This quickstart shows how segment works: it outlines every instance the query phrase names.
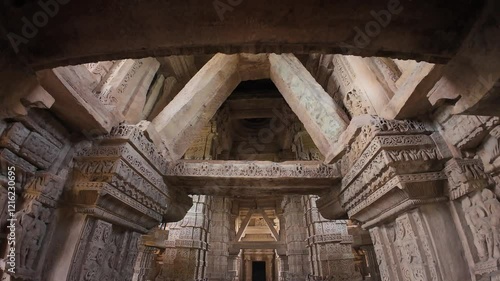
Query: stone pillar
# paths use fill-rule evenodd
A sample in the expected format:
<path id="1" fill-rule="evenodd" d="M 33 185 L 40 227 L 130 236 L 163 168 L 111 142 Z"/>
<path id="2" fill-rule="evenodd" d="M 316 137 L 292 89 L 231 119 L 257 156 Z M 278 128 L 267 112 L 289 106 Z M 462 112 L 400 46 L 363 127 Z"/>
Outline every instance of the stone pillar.
<path id="1" fill-rule="evenodd" d="M 273 277 L 273 264 L 272 262 L 273 260 L 272 256 L 267 256 L 265 260 L 266 274 L 266 281 L 272 281 Z"/>
<path id="2" fill-rule="evenodd" d="M 373 245 L 366 245 L 360 247 L 364 253 L 367 260 L 367 268 L 369 272 L 372 279 L 372 280 L 376 281 L 380 281 L 380 271 L 379 271 L 377 259 L 374 247 Z"/>
<path id="3" fill-rule="evenodd" d="M 308 233 L 307 242 L 310 253 L 311 273 L 313 276 L 329 277 L 333 280 L 352 280 L 361 279 L 361 276 L 355 272 L 354 263 L 354 258 L 352 250 L 353 237 L 347 233 L 347 222 L 344 220 L 331 221 L 322 217 L 316 206 L 317 196 L 302 196 L 305 212 L 305 219 Z"/>
<path id="4" fill-rule="evenodd" d="M 282 203 L 282 207 L 284 211 L 283 215 L 286 229 L 285 229 L 287 249 L 287 253 L 289 269 L 289 275 L 297 276 L 297 281 L 303 281 L 310 272 L 310 266 L 308 256 L 308 251 L 306 241 L 307 236 L 304 215 L 304 211 L 300 196 L 286 196 Z"/>
<path id="5" fill-rule="evenodd" d="M 72 144 L 69 139 L 69 133 L 49 111 L 41 109 L 30 109 L 26 116 L 8 119 L 0 121 L 0 219 L 1 235 L 0 242 L 3 246 L 0 255 L 0 262 L 4 265 L 0 278 L 8 280 L 15 278 L 30 280 L 44 279 L 43 270 L 52 259 L 46 259 L 51 250 L 51 244 L 54 240 L 53 235 L 57 224 L 56 213 L 60 203 L 60 198 L 69 173 L 67 167 L 78 145 Z M 15 257 L 15 264 L 9 264 L 10 257 Z M 15 247 L 10 248 L 12 241 L 16 242 Z M 15 234 L 15 240 L 8 239 Z"/>
<path id="6" fill-rule="evenodd" d="M 370 275 L 370 278 L 375 281 L 380 281 L 380 274 L 377 263 L 373 243 L 371 239 L 369 231 L 363 229 L 358 225 L 350 225 L 348 229 L 349 233 L 353 236 L 353 242 L 352 246 L 354 251 L 355 256 L 359 259 L 358 264 L 360 271 L 363 277 Z"/>
<path id="7" fill-rule="evenodd" d="M 54 257 L 48 267 L 45 280 L 114 280 L 131 280 L 134 272 L 134 266 L 138 252 L 138 240 L 140 236 L 161 223 L 172 218 L 182 217 L 192 203 L 190 198 L 174 188 L 166 186 L 163 180 L 163 172 L 166 166 L 165 161 L 151 143 L 136 126 L 121 125 L 112 129 L 110 134 L 95 141 L 93 146 L 81 149 L 75 158 L 72 176 L 71 187 L 68 191 L 67 207 L 58 209 L 56 230 L 54 236 L 55 242 L 51 250 Z"/>
<path id="8" fill-rule="evenodd" d="M 293 54 L 269 54 L 270 66 L 270 72 L 271 78 L 290 107 L 304 125 L 307 131 L 322 154 L 328 157 L 330 153 L 331 148 L 335 143 L 340 135 L 345 129 L 348 123 L 348 117 L 342 110 L 313 78 L 309 72 Z"/>
<path id="9" fill-rule="evenodd" d="M 498 280 L 500 277 L 500 233 L 498 225 L 498 220 L 500 212 L 500 203 L 492 190 L 488 189 L 493 187 L 494 183 L 490 177 L 484 172 L 482 164 L 479 159 L 451 159 L 446 165 L 445 171 L 448 177 L 448 182 L 447 193 L 450 199 L 451 210 L 456 226 L 458 232 L 461 238 L 462 244 L 468 265 L 471 280 Z"/>
<path id="10" fill-rule="evenodd" d="M 135 264 L 134 273 L 132 281 L 145 281 L 153 279 L 157 274 L 159 269 L 156 262 L 159 253 L 164 251 L 166 247 L 166 242 L 168 238 L 168 230 L 158 229 L 160 228 L 155 228 L 146 235 L 142 235 L 140 243 L 138 256 Z"/>
<path id="11" fill-rule="evenodd" d="M 210 196 L 193 195 L 193 205 L 184 218 L 178 222 L 168 224 L 169 232 L 169 237 L 167 242 L 167 247 L 164 254 L 164 264 L 160 276 L 157 276 L 157 280 L 191 280 L 202 279 L 206 277 L 206 268 L 208 244 L 208 234 L 209 223 L 212 214 L 211 207 L 212 200 Z"/>
<path id="12" fill-rule="evenodd" d="M 207 255 L 207 278 L 211 281 L 224 281 L 229 275 L 230 266 L 228 264 L 230 231 L 235 229 L 230 229 L 231 211 L 231 201 L 229 198 L 221 197 L 214 197 L 212 203 L 212 208 L 213 210 L 212 217 L 209 228 L 210 228 L 209 251 Z"/>
<path id="13" fill-rule="evenodd" d="M 230 253 L 228 257 L 228 276 L 231 278 L 228 280 L 235 281 L 239 280 L 240 273 L 239 266 L 239 262 L 240 258 L 238 254 L 232 254 Z"/>
<path id="14" fill-rule="evenodd" d="M 245 257 L 245 271 L 244 275 L 245 277 L 245 281 L 252 281 L 252 261 L 250 257 Z"/>
<path id="15" fill-rule="evenodd" d="M 368 122 L 356 129 L 348 127 L 348 131 L 356 132 L 349 141 L 349 148 L 343 154 L 341 162 L 343 178 L 339 196 L 341 206 L 347 213 L 349 217 L 363 223 L 362 227 L 369 230 L 373 242 L 382 280 L 461 280 L 468 275 L 467 263 L 462 254 L 461 240 L 455 228 L 444 188 L 447 178 L 443 170 L 444 164 L 451 156 L 448 149 L 440 142 L 441 138 L 424 124 L 413 121 L 391 121 L 371 116 Z M 324 203 L 323 199 L 317 202 L 321 210 Z"/>

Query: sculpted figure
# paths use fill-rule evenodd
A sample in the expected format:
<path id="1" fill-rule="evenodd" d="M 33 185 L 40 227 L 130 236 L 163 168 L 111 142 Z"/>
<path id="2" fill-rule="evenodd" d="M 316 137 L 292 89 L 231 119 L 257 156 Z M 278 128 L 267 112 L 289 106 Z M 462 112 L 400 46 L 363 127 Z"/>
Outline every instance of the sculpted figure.
<path id="1" fill-rule="evenodd" d="M 51 215 L 49 210 L 44 208 L 40 205 L 36 205 L 37 210 L 34 214 L 36 214 L 34 222 L 34 226 L 30 234 L 31 239 L 29 241 L 30 246 L 28 251 L 26 263 L 26 267 L 32 269 L 33 266 L 46 234 L 47 227 L 47 223 L 49 223 L 50 215 Z"/>
<path id="2" fill-rule="evenodd" d="M 489 214 L 489 220 L 493 237 L 493 240 L 491 252 L 491 258 L 500 258 L 500 203 L 497 199 L 494 193 L 487 189 L 482 190 L 482 195 L 484 202 L 485 207 Z"/>
<path id="3" fill-rule="evenodd" d="M 15 214 L 15 218 L 17 219 L 16 238 L 16 252 L 18 253 L 19 267 L 25 268 L 30 246 L 31 234 L 36 225 L 35 218 L 37 216 L 38 208 L 35 206 L 41 203 L 33 201 L 28 204 L 27 208 L 20 211 Z"/>
<path id="4" fill-rule="evenodd" d="M 467 223 L 471 229 L 472 233 L 474 237 L 474 243 L 476 247 L 480 261 L 485 261 L 492 257 L 493 251 L 493 234 L 489 223 L 488 212 L 482 200 L 482 197 L 480 193 L 473 195 L 471 199 L 466 197 L 462 202 L 462 206 L 463 206 Z"/>

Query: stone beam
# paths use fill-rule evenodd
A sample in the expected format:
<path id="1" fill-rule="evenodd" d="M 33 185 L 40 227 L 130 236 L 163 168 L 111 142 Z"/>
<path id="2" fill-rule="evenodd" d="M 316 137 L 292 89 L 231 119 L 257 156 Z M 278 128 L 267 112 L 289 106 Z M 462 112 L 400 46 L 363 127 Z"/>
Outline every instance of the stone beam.
<path id="1" fill-rule="evenodd" d="M 328 155 L 341 133 L 346 129 L 349 122 L 347 116 L 342 110 L 314 79 L 310 73 L 293 54 L 271 54 L 269 58 L 271 66 L 271 78 L 291 108 L 303 124 L 316 145 L 323 155 Z"/>
<path id="2" fill-rule="evenodd" d="M 266 215 L 265 211 L 261 210 L 260 214 L 261 213 L 264 220 L 271 231 L 273 236 L 276 240 L 277 241 L 279 241 L 280 237 L 271 221 L 267 215 Z"/>
<path id="3" fill-rule="evenodd" d="M 38 78 L 42 87 L 54 97 L 55 102 L 51 108 L 53 112 L 75 129 L 83 132 L 89 136 L 93 136 L 108 133 L 112 127 L 125 119 L 120 113 L 108 109 L 98 98 L 93 92 L 97 82 L 84 65 L 76 65 L 78 66 L 61 67 L 53 69 L 49 69 L 37 72 Z"/>
<path id="4" fill-rule="evenodd" d="M 268 161 L 233 161 L 211 160 L 179 160 L 168 164 L 166 178 L 169 185 L 174 186 L 190 194 L 199 194 L 223 196 L 253 197 L 258 196 L 271 196 L 291 194 L 322 194 L 330 190 L 332 186 L 340 181 L 340 172 L 336 164 L 325 165 L 317 161 L 289 161 L 281 163 L 276 163 Z"/>
<path id="5" fill-rule="evenodd" d="M 471 21 L 476 15 L 483 2 L 466 0 L 446 1 L 439 0 L 417 1 L 376 0 L 359 2 L 344 1 L 325 6 L 322 0 L 301 1 L 297 0 L 277 1 L 260 0 L 252 1 L 203 1 L 195 4 L 183 1 L 175 2 L 154 1 L 142 2 L 139 6 L 133 0 L 111 0 L 104 2 L 97 0 L 82 1 L 56 1 L 57 13 L 47 15 L 43 7 L 25 2 L 2 1 L 0 5 L 0 16 L 3 20 L 1 29 L 12 37 L 2 36 L 0 46 L 18 50 L 20 56 L 30 65 L 39 69 L 96 61 L 186 54 L 239 53 L 243 52 L 344 53 L 366 56 L 389 56 L 437 61 L 446 61 L 455 54 Z M 48 23 L 42 27 L 34 26 L 38 21 L 34 16 L 41 13 L 48 18 Z M 8 51 L 12 55 L 1 60 L 8 66 L 14 51 L 2 49 L 1 54 Z M 25 27 L 24 18 L 28 19 L 33 29 Z M 389 21 L 378 15 L 389 14 Z M 179 20 L 180 15 L 190 20 Z"/>
<path id="6" fill-rule="evenodd" d="M 173 160 L 180 159 L 189 147 L 193 139 L 200 133 L 202 129 L 213 116 L 221 105 L 241 81 L 238 69 L 238 55 L 231 55 L 217 54 L 193 77 L 179 93 L 160 113 L 152 122 L 152 123 L 162 137 L 171 157 Z"/>
<path id="7" fill-rule="evenodd" d="M 272 241 L 255 242 L 253 241 L 242 241 L 238 242 L 234 242 L 230 244 L 230 247 L 234 249 L 271 249 L 286 250 L 286 245 L 284 242 Z"/>
<path id="8" fill-rule="evenodd" d="M 239 228 L 235 238 L 235 241 L 240 241 L 241 238 L 246 229 L 247 228 L 251 218 L 255 211 L 255 210 L 251 209 L 253 210 L 249 210 L 246 216 L 240 226 L 240 228 Z"/>

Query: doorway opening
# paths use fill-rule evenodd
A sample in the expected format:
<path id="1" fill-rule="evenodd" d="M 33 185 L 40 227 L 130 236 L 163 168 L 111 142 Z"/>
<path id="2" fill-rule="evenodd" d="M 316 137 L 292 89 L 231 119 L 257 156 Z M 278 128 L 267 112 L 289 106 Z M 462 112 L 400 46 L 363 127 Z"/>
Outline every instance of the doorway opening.
<path id="1" fill-rule="evenodd" d="M 253 261 L 252 264 L 252 281 L 265 281 L 266 279 L 266 266 L 265 261 Z"/>

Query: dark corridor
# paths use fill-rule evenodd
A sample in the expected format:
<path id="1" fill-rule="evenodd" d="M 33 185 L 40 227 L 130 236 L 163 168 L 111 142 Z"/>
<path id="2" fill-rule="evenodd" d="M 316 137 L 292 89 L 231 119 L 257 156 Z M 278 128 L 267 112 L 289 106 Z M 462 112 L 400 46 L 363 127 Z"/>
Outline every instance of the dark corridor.
<path id="1" fill-rule="evenodd" d="M 252 264 L 252 281 L 265 281 L 266 279 L 266 266 L 264 261 L 253 261 Z"/>

